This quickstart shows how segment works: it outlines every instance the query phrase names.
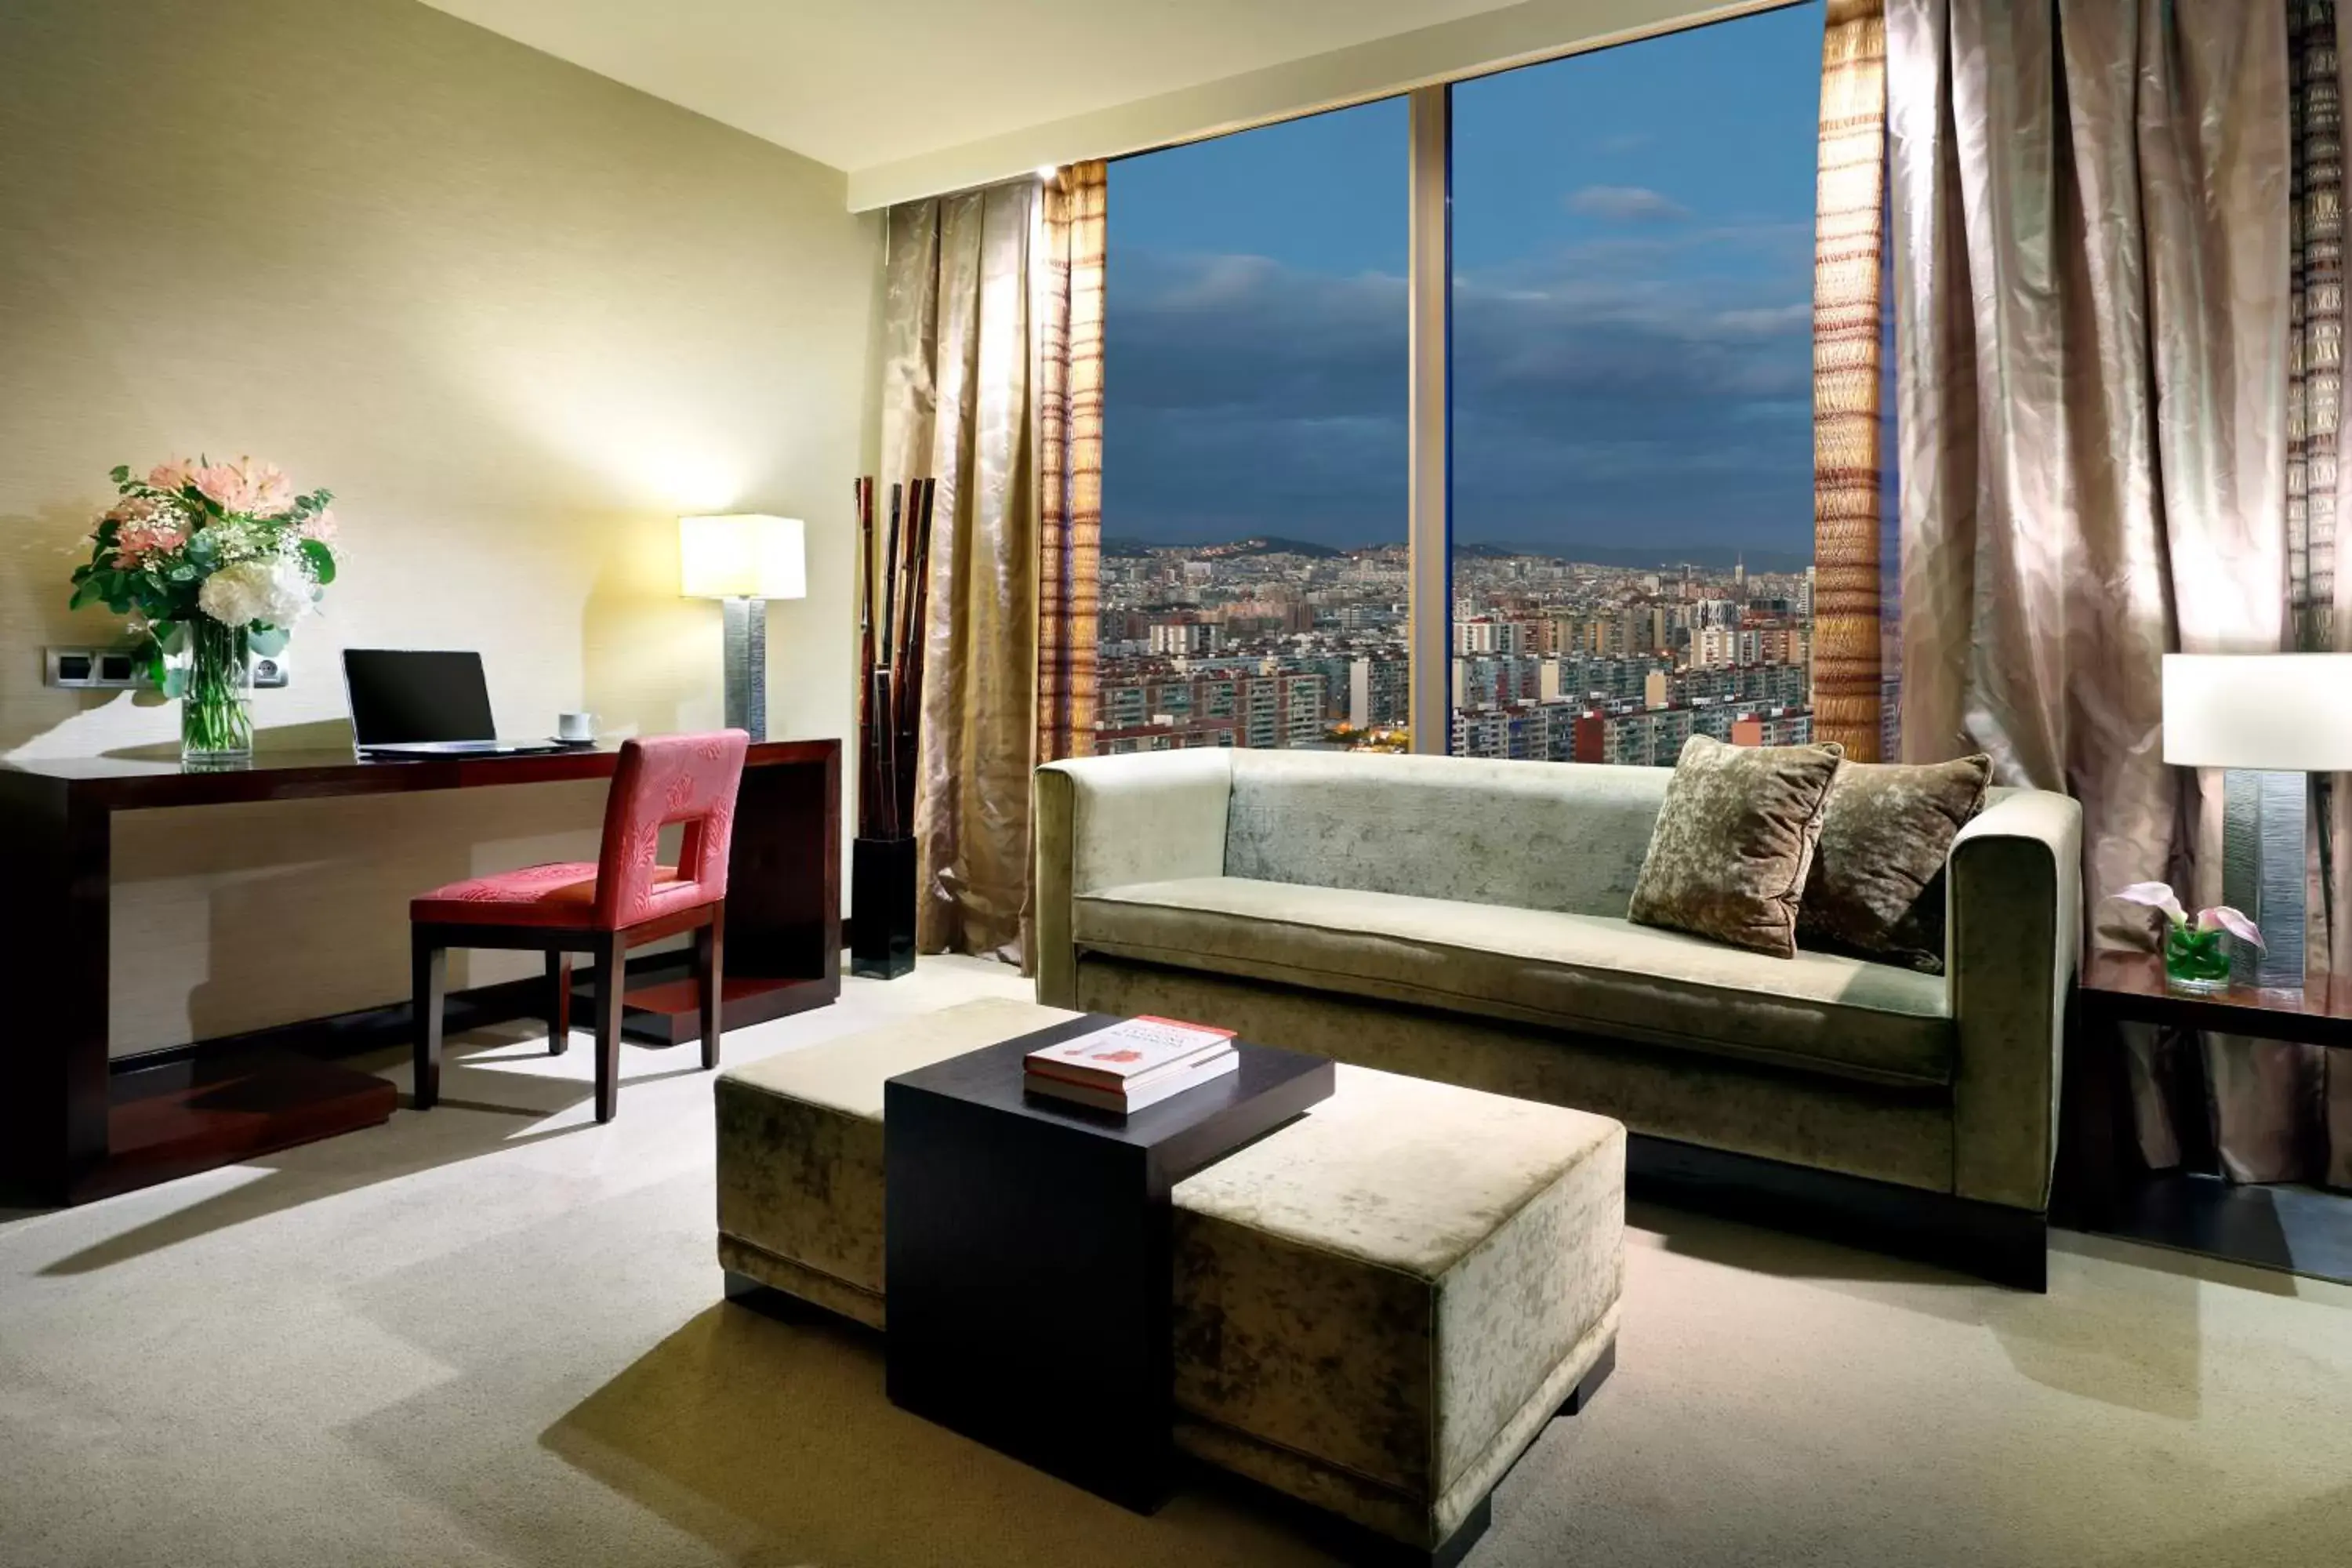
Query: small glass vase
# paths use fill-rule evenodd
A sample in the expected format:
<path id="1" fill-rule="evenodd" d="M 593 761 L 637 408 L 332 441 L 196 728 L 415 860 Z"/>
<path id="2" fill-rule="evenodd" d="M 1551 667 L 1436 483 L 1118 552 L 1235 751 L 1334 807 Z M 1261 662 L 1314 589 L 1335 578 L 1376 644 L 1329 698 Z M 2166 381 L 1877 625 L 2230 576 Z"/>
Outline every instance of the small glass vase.
<path id="1" fill-rule="evenodd" d="M 250 759 L 253 742 L 251 708 L 253 670 L 247 627 L 228 626 L 200 614 L 182 625 L 165 663 L 181 704 L 181 756 L 184 763 L 216 764 Z"/>
<path id="2" fill-rule="evenodd" d="M 2172 924 L 2167 926 L 2163 952 L 2168 988 L 2176 993 L 2196 995 L 2214 995 L 2229 988 L 2232 963 L 2221 931 L 2200 931 L 2187 925 Z"/>

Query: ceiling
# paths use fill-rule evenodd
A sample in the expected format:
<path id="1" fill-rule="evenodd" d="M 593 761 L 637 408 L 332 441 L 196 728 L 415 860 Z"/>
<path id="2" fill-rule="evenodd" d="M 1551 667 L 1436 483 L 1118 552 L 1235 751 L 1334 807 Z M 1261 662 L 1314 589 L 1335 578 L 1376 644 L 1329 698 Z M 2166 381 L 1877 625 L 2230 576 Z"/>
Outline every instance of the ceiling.
<path id="1" fill-rule="evenodd" d="M 1514 5 L 1517 0 L 425 0 L 437 8 L 846 172 L 888 164 Z"/>

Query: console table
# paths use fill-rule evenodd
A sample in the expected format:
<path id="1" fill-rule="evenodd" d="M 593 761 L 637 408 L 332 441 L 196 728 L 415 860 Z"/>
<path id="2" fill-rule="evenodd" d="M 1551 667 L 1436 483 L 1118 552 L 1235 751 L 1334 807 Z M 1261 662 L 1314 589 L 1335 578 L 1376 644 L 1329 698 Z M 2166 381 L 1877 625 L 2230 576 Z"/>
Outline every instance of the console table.
<path id="1" fill-rule="evenodd" d="M 346 751 L 259 752 L 249 763 L 213 771 L 165 761 L 100 757 L 0 763 L 0 971 L 14 1018 L 0 1064 L 0 1181 L 42 1205 L 83 1202 L 386 1120 L 397 1100 L 390 1081 L 303 1054 L 303 1046 L 357 1036 L 404 1039 L 407 1004 L 266 1031 L 267 1035 L 109 1060 L 109 952 L 112 814 L 121 811 L 509 785 L 610 777 L 616 747 L 541 754 L 363 762 Z M 735 1028 L 834 1001 L 840 989 L 840 742 L 818 740 L 753 743 L 746 759 L 730 857 L 723 1026 Z M 699 1035 L 691 981 L 656 979 L 626 988 L 626 1032 L 667 1043 Z M 540 981 L 480 988 L 453 1017 L 462 1026 L 537 1015 Z"/>

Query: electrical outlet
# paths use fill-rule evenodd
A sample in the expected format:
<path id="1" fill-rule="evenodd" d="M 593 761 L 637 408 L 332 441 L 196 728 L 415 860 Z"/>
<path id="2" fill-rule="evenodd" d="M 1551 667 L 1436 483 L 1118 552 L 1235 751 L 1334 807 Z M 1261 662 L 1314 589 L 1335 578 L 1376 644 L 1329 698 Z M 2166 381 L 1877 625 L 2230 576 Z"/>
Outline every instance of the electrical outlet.
<path id="1" fill-rule="evenodd" d="M 53 647 L 46 649 L 46 684 L 52 687 L 82 689 L 154 689 L 143 665 L 126 649 Z M 290 660 L 286 650 L 276 654 L 252 656 L 254 684 L 257 689 L 282 689 L 290 684 Z"/>

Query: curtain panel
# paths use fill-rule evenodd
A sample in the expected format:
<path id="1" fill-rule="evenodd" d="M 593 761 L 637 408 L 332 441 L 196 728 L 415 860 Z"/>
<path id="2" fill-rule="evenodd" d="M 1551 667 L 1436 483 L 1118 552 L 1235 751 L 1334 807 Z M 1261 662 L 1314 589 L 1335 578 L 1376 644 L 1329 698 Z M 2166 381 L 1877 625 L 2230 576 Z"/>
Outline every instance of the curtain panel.
<path id="1" fill-rule="evenodd" d="M 1886 0 L 1895 226 L 1906 753 L 1924 759 L 1983 747 L 2004 781 L 2069 790 L 2084 802 L 2095 941 L 2144 946 L 2145 923 L 2096 898 L 2132 880 L 2163 877 L 2202 903 L 2221 897 L 2221 781 L 2161 763 L 2160 654 L 2336 647 L 2345 620 L 2332 558 L 2341 509 L 2341 41 L 2332 3 L 2169 0 Z M 2213 1035 L 2177 1074 L 2145 1034 L 2135 1040 L 2135 1096 L 2144 1154 L 2160 1167 L 2210 1137 L 2223 1170 L 2242 1181 L 2352 1177 L 2352 1102 L 2328 1091 L 2321 1052 Z M 2315 967 L 2341 966 L 2352 944 L 2343 921 L 2340 790 L 2314 842 Z"/>
<path id="2" fill-rule="evenodd" d="M 1106 165 L 1097 160 L 1031 179 L 892 207 L 886 217 L 882 399 L 883 483 L 929 476 L 938 482 L 931 547 L 915 831 L 919 851 L 919 945 L 923 952 L 967 952 L 1023 963 L 1032 902 L 1031 775 L 1036 763 L 1089 750 L 1094 728 L 1101 483 Z"/>
<path id="3" fill-rule="evenodd" d="M 881 482 L 936 479 L 915 821 L 919 849 L 918 942 L 921 952 L 972 952 L 1018 962 L 1030 879 L 1029 781 L 1035 727 L 1038 510 L 1034 403 L 1031 266 L 1040 187 L 1030 179 L 890 208 L 885 221 Z"/>
<path id="4" fill-rule="evenodd" d="M 1044 185 L 1039 281 L 1038 402 L 1042 478 L 1038 620 L 1037 762 L 1056 761 L 1084 752 L 1091 748 L 1097 683 L 1098 584 L 1101 502 L 1107 164 L 1093 160 L 1065 168 Z"/>
<path id="5" fill-rule="evenodd" d="M 1813 324 L 1815 481 L 1815 574 L 1811 659 L 1815 740 L 1842 744 L 1848 759 L 1882 761 L 1881 364 L 1885 226 L 1885 26 L 1883 0 L 1832 0 L 1826 8 L 1820 114 Z"/>
<path id="6" fill-rule="evenodd" d="M 2303 651 L 2352 651 L 2352 580 L 2337 571 L 2337 543 L 2345 535 L 2342 471 L 2345 280 L 2343 17 L 2335 0 L 2285 0 L 2291 78 L 2290 325 L 2287 404 L 2286 514 L 2290 611 L 2294 647 Z M 2352 777 L 2315 778 L 2307 955 L 2311 972 L 2338 977 L 2352 974 Z M 2298 1171 L 2338 1186 L 2352 1186 L 2352 1076 L 2323 1051 L 2304 1053 L 2304 1075 L 2317 1081 L 2320 1110 L 2313 1116 L 2292 1079 L 2286 1101 L 2269 1107 L 2269 1115 L 2287 1119 L 2283 1152 Z"/>

